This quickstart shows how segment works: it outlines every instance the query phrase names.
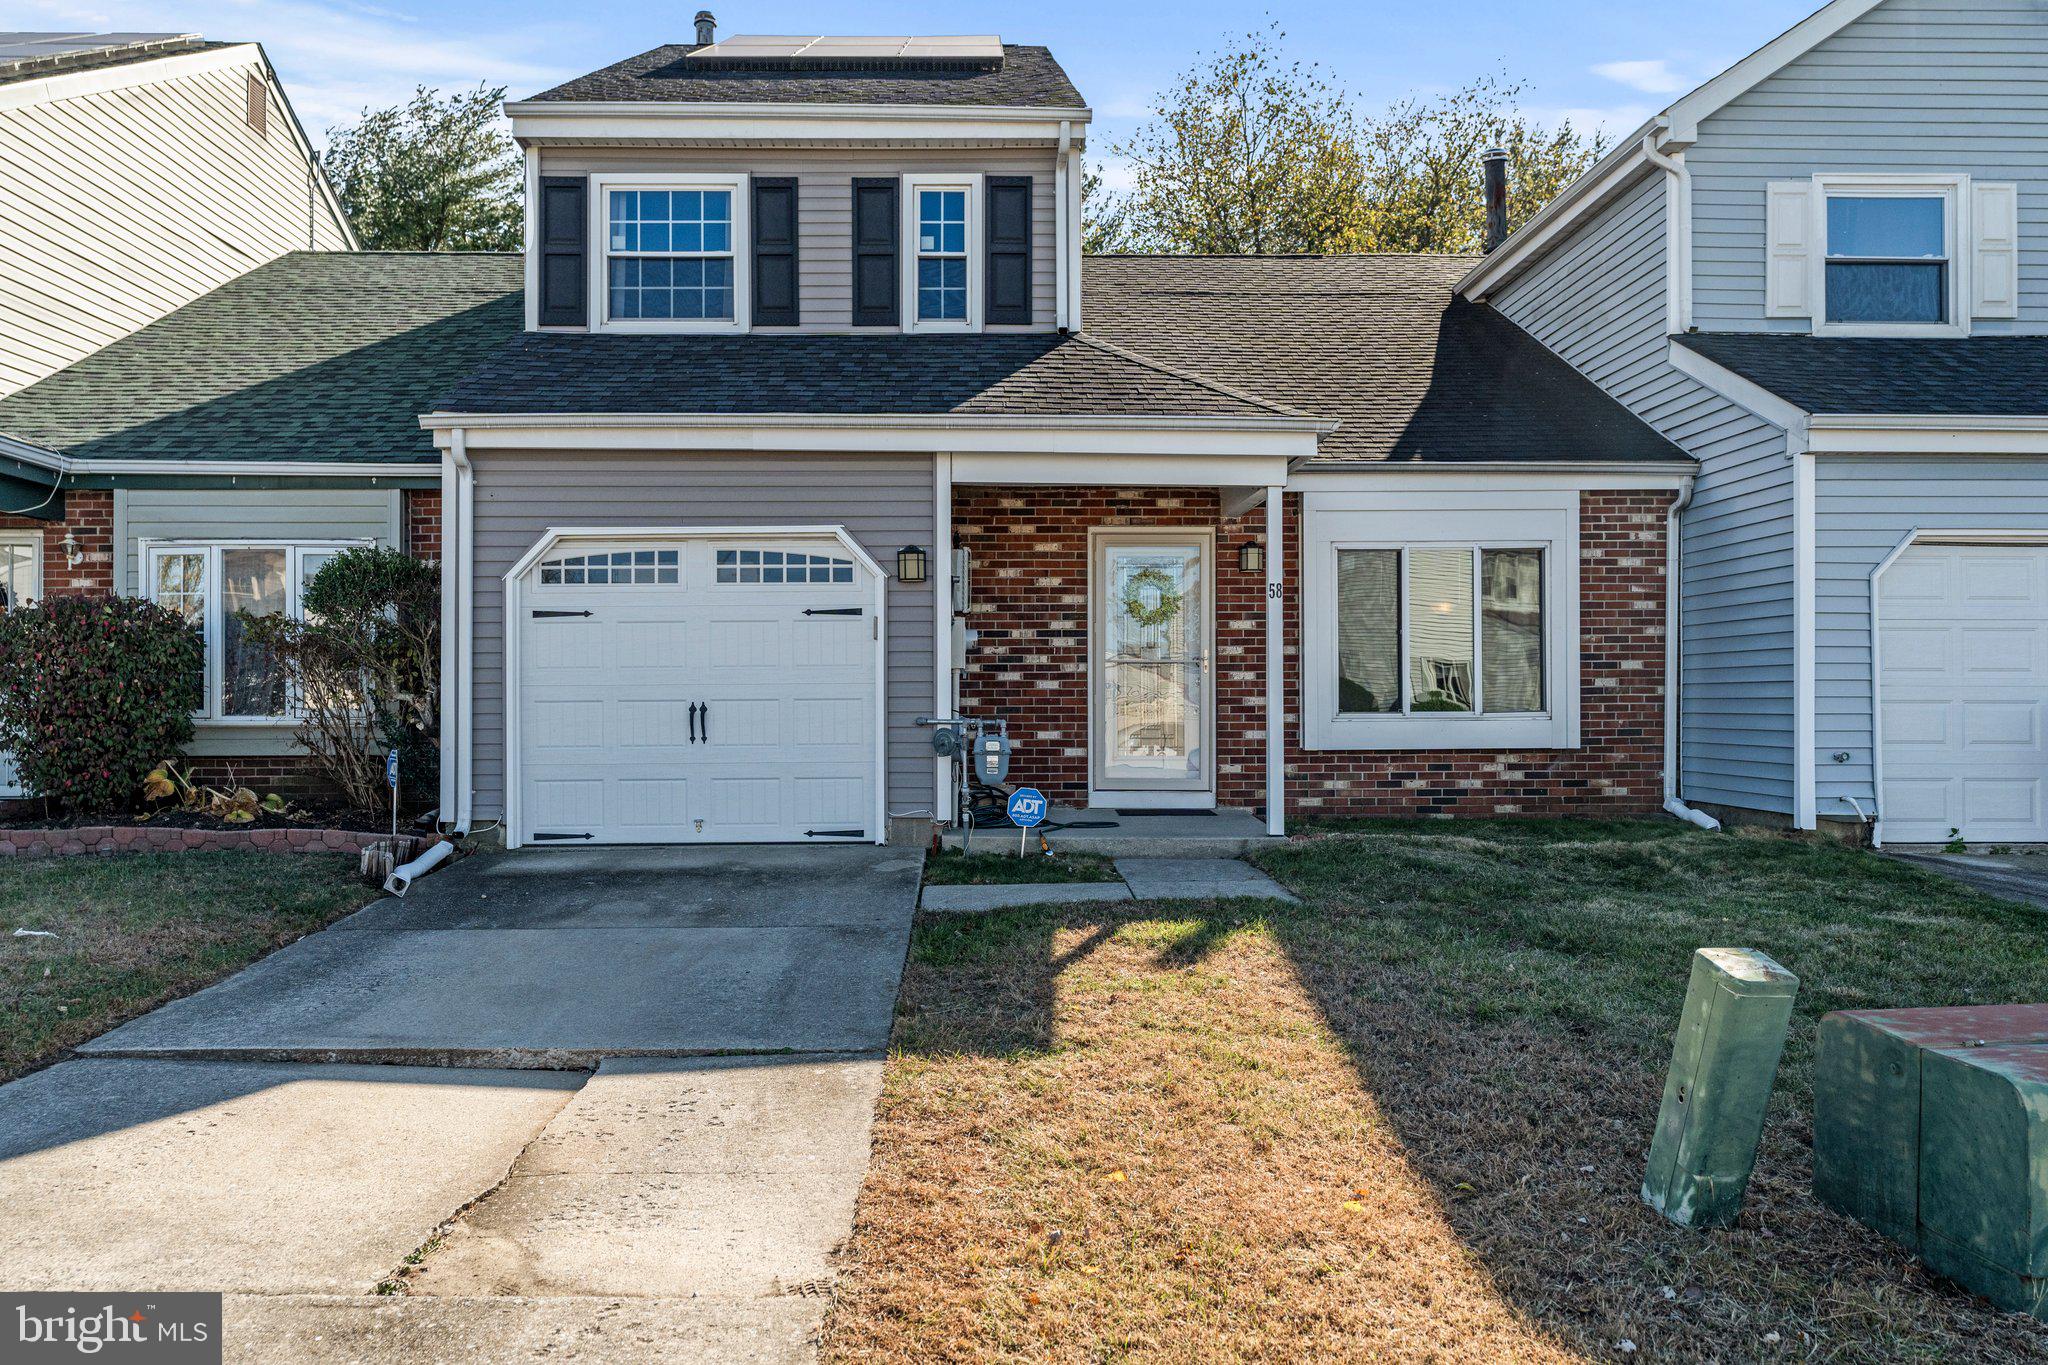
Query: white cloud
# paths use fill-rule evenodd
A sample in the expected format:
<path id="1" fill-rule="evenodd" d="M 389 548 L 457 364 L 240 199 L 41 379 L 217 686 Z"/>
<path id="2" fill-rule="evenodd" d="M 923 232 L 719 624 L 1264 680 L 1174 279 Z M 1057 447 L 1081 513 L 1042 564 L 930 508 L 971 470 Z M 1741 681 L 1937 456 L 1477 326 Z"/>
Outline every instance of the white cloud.
<path id="1" fill-rule="evenodd" d="M 1610 143 L 1634 131 L 1659 111 L 1659 107 L 1646 104 L 1627 103 L 1611 106 L 1521 106 L 1518 111 L 1536 123 L 1552 129 L 1567 121 L 1582 134 L 1603 133 Z"/>
<path id="2" fill-rule="evenodd" d="M 1591 69 L 1594 74 L 1648 94 L 1675 94 L 1690 88 L 1690 83 L 1673 71 L 1665 59 L 1614 61 L 1595 65 Z"/>
<path id="3" fill-rule="evenodd" d="M 25 12 L 36 17 L 21 27 L 77 28 L 98 31 L 188 31 L 213 39 L 262 43 L 314 142 L 323 143 L 327 127 L 353 122 L 363 108 L 399 104 L 419 85 L 446 88 L 504 84 L 514 97 L 535 92 L 585 70 L 582 64 L 557 65 L 569 31 L 554 25 L 506 28 L 495 24 L 458 37 L 440 36 L 404 12 L 359 0 L 180 0 L 168 5 L 161 0 L 25 0 Z"/>

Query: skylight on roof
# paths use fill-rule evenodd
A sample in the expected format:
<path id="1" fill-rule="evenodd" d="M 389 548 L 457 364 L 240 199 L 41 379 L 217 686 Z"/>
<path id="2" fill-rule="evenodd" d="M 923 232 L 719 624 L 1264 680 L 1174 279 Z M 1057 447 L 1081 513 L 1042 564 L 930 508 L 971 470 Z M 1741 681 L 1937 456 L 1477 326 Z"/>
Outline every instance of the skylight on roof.
<path id="1" fill-rule="evenodd" d="M 952 61 L 1001 62 L 1003 51 L 1000 36 L 990 35 L 915 36 L 736 35 L 689 53 L 692 60 L 754 61 L 798 64 L 807 63 L 915 61 Z"/>

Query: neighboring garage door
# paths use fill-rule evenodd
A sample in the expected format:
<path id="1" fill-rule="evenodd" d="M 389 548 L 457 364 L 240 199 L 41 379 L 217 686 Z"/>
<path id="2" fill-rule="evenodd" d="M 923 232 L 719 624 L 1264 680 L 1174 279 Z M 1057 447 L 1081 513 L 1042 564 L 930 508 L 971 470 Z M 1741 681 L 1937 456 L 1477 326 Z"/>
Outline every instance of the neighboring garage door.
<path id="1" fill-rule="evenodd" d="M 516 829 L 522 843 L 844 842 L 876 838 L 877 666 L 881 648 L 874 575 L 838 538 L 819 537 L 556 542 L 523 574 L 517 599 L 518 757 Z"/>
<path id="2" fill-rule="evenodd" d="M 2048 547 L 1925 544 L 1912 546 L 1880 576 L 1879 662 L 1882 715 L 1882 815 L 1886 842 L 1945 842 L 1957 836 L 1974 841 L 2048 842 L 2048 646 Z"/>

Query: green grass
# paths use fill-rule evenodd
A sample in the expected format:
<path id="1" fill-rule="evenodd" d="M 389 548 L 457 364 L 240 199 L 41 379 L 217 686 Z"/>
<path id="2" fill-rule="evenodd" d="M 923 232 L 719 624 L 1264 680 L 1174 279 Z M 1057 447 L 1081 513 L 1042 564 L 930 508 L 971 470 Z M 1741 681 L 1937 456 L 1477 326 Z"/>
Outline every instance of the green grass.
<path id="1" fill-rule="evenodd" d="M 161 1002 L 191 992 L 364 904 L 377 894 L 356 880 L 353 855 L 195 852 L 0 860 L 0 1079 L 11 1078 Z M 55 938 L 13 936 L 16 928 L 55 932 Z"/>
<path id="2" fill-rule="evenodd" d="M 919 920 L 911 944 L 860 1223 L 826 1354 L 846 1359 L 1005 1358 L 1618 1359 L 1625 1340 L 1647 1361 L 2048 1359 L 2048 1329 L 1943 1283 L 1882 1237 L 1820 1206 L 1811 1190 L 1813 1048 L 1817 1018 L 1833 1009 L 2048 1001 L 2048 913 L 1990 897 L 1918 867 L 1824 840 L 1702 830 L 1665 821 L 1353 822 L 1254 856 L 1304 903 L 1185 902 L 1043 907 Z M 1760 948 L 1802 982 L 1745 1211 L 1733 1229 L 1678 1230 L 1645 1208 L 1638 1194 L 1693 952 L 1708 945 Z"/>
<path id="3" fill-rule="evenodd" d="M 1646 1058 L 1668 1049 L 1693 950 L 1707 945 L 1761 949 L 1801 977 L 1801 986 L 1782 1086 L 1796 1100 L 1808 1094 L 1814 1024 L 1827 1010 L 2048 1000 L 2048 915 L 2022 904 L 2000 901 L 1913 866 L 1829 840 L 1703 832 L 1669 822 L 1502 822 L 1308 840 L 1259 855 L 1259 864 L 1312 904 L 1318 925 L 1294 936 L 1308 949 L 1403 969 L 1426 998 L 1453 1017 L 1583 1031 Z"/>
<path id="4" fill-rule="evenodd" d="M 983 852 L 964 855 L 956 851 L 949 850 L 927 857 L 924 882 L 929 885 L 1034 884 L 1109 882 L 1120 880 L 1109 857 L 1079 853 L 1042 854 L 1035 852 L 1021 859 L 1012 852 Z"/>

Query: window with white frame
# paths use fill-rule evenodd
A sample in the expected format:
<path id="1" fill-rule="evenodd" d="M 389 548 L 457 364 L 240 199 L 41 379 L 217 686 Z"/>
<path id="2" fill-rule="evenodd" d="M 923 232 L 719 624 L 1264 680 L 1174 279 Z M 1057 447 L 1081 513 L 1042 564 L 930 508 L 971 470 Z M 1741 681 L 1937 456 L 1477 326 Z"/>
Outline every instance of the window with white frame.
<path id="1" fill-rule="evenodd" d="M 1575 714 L 1576 532 L 1575 494 L 1544 494 L 1524 512 L 1495 507 L 1445 509 L 1419 500 L 1411 510 L 1368 505 L 1362 495 L 1313 494 L 1304 516 L 1304 741 L 1310 749 L 1569 747 Z"/>
<path id="2" fill-rule="evenodd" d="M 1824 194 L 1823 314 L 1828 325 L 1948 325 L 1953 318 L 1954 195 L 1937 189 L 1878 193 L 1867 187 L 1829 187 Z"/>
<path id="3" fill-rule="evenodd" d="M 593 290 L 602 303 L 599 326 L 611 330 L 742 330 L 748 325 L 745 176 L 676 176 L 594 177 L 592 196 L 602 250 L 593 254 Z"/>
<path id="4" fill-rule="evenodd" d="M 906 236 L 905 325 L 907 331 L 976 330 L 981 324 L 980 176 L 947 178 L 909 176 L 905 179 L 909 226 Z"/>
<path id="5" fill-rule="evenodd" d="M 301 615 L 304 583 L 346 545 L 339 543 L 305 544 L 241 542 L 214 544 L 144 542 L 146 595 L 188 622 L 203 642 L 201 718 L 215 721 L 281 723 L 289 719 L 289 700 L 284 673 L 273 656 L 252 639 L 242 616 Z"/>

